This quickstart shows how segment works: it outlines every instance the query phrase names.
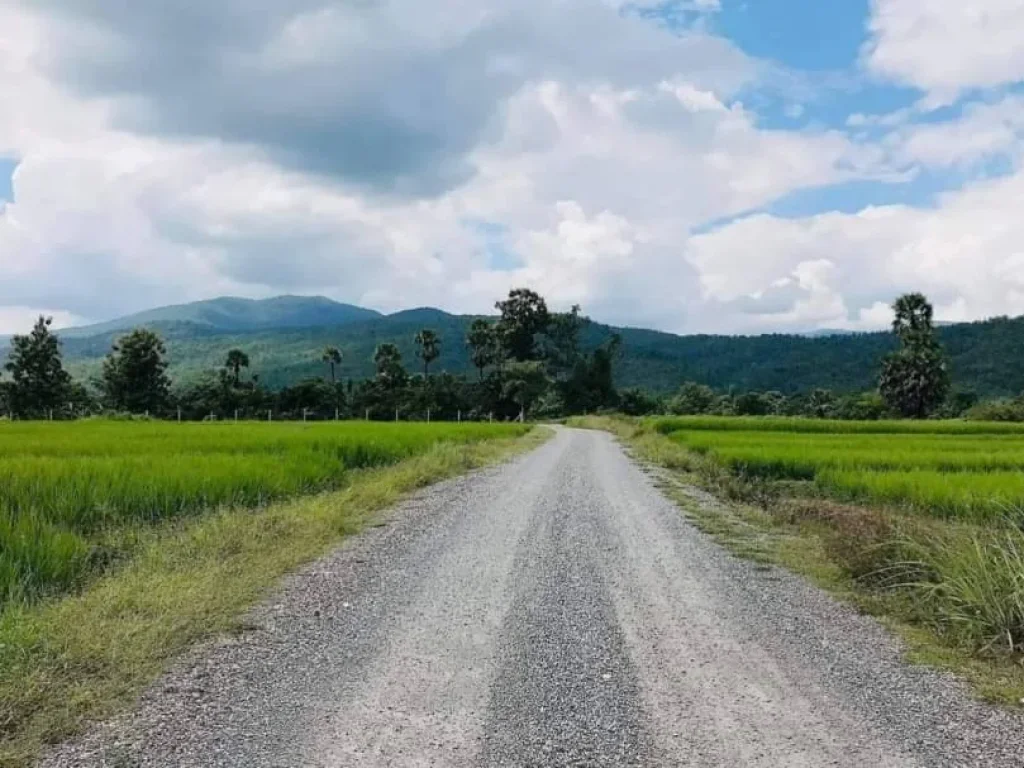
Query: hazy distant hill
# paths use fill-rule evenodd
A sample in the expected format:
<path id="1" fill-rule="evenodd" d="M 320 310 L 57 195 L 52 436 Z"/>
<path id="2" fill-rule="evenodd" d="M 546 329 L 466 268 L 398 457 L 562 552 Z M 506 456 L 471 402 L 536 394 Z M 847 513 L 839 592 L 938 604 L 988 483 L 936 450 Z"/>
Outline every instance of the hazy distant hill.
<path id="1" fill-rule="evenodd" d="M 174 324 L 191 324 L 219 331 L 247 331 L 316 326 L 335 326 L 382 317 L 380 312 L 334 301 L 323 297 L 281 296 L 262 300 L 227 297 L 153 309 L 99 324 L 61 331 L 65 338 L 94 336 L 141 326 L 152 327 Z"/>
<path id="2" fill-rule="evenodd" d="M 473 317 L 454 315 L 427 307 L 386 315 L 317 297 L 282 297 L 263 301 L 222 299 L 154 310 L 96 326 L 61 332 L 69 368 L 79 377 L 95 375 L 113 340 L 127 328 L 143 324 L 158 330 L 166 339 L 175 379 L 190 378 L 222 365 L 227 350 L 237 347 L 249 353 L 253 368 L 269 386 L 277 386 L 326 372 L 319 360 L 324 345 L 339 346 L 345 358 L 338 375 L 357 379 L 373 375 L 372 354 L 378 342 L 396 342 L 411 370 L 417 369 L 412 336 L 423 327 L 434 328 L 442 338 L 442 354 L 433 371 L 472 372 L 463 338 Z M 720 388 L 778 390 L 789 393 L 823 387 L 839 391 L 859 391 L 874 387 L 880 358 L 894 346 L 890 333 L 840 334 L 815 337 L 792 335 L 734 336 L 681 336 L 649 330 L 611 327 L 595 323 L 585 332 L 585 345 L 593 347 L 617 331 L 624 341 L 617 369 L 617 384 L 671 392 L 684 380 L 695 380 Z M 1024 318 L 1002 319 L 945 326 L 938 330 L 951 356 L 955 384 L 985 395 L 1018 394 L 1024 390 Z"/>

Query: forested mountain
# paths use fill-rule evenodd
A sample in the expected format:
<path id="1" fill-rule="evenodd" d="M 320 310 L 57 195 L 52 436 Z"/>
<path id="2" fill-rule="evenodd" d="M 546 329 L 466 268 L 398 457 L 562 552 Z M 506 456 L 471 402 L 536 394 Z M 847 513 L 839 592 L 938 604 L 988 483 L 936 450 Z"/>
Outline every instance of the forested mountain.
<path id="1" fill-rule="evenodd" d="M 413 336 L 424 327 L 435 329 L 442 339 L 441 355 L 432 370 L 472 374 L 464 338 L 472 318 L 425 307 L 386 315 L 320 298 L 282 297 L 260 302 L 237 299 L 223 299 L 156 310 L 98 326 L 61 332 L 68 369 L 82 379 L 98 373 L 100 361 L 120 332 L 138 324 L 158 330 L 167 342 L 172 377 L 182 381 L 223 365 L 227 350 L 238 347 L 250 356 L 251 368 L 266 386 L 276 387 L 325 373 L 321 357 L 324 346 L 338 346 L 344 357 L 337 376 L 358 379 L 373 376 L 372 354 L 379 342 L 397 343 L 410 370 L 416 371 Z M 868 390 L 876 385 L 880 358 L 895 346 L 888 333 L 834 335 L 815 337 L 788 335 L 736 336 L 681 336 L 642 329 L 614 328 L 593 322 L 584 333 L 585 346 L 594 348 L 614 332 L 623 337 L 616 370 L 616 385 L 666 392 L 675 390 L 683 380 L 692 380 L 724 390 L 776 390 L 786 393 L 805 392 L 818 387 L 841 392 Z M 987 396 L 1020 394 L 1024 389 L 1024 318 L 1002 319 L 943 326 L 937 331 L 951 358 L 954 387 Z"/>
<path id="2" fill-rule="evenodd" d="M 291 296 L 281 296 L 262 300 L 227 297 L 153 309 L 100 324 L 64 330 L 61 335 L 66 338 L 74 337 L 85 338 L 138 327 L 156 327 L 174 324 L 190 324 L 209 331 L 235 332 L 304 327 L 340 325 L 382 317 L 377 311 L 334 301 L 325 297 Z"/>

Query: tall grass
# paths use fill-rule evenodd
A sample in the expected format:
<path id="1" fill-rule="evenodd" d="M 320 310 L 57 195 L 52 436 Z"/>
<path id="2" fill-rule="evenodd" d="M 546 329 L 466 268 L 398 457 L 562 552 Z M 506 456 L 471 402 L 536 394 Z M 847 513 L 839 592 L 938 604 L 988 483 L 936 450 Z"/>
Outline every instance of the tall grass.
<path id="1" fill-rule="evenodd" d="M 466 443 L 521 434 L 527 429 L 519 425 L 346 423 L 296 424 L 180 424 L 96 421 L 76 423 L 17 423 L 0 425 L 0 601 L 22 600 L 69 589 L 112 558 L 102 547 L 112 541 L 130 540 L 130 527 L 201 513 L 219 507 L 256 507 L 278 499 L 339 488 L 351 471 L 392 464 L 424 453 L 441 442 Z"/>

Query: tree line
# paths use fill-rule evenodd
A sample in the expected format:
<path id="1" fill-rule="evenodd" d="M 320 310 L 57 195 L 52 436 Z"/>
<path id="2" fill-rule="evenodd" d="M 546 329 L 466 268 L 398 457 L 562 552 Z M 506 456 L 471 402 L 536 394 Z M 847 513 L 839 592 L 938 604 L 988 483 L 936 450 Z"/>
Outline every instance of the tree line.
<path id="1" fill-rule="evenodd" d="M 248 354 L 239 348 L 228 351 L 221 369 L 175 386 L 169 377 L 167 351 L 161 337 L 151 329 L 137 328 L 117 339 L 105 359 L 99 376 L 87 383 L 76 381 L 64 370 L 59 340 L 48 318 L 40 317 L 30 333 L 13 337 L 5 370 L 11 375 L 0 382 L 0 410 L 15 418 L 69 418 L 100 413 L 144 414 L 159 418 L 204 419 L 244 418 L 319 419 L 336 418 L 474 420 L 549 417 L 615 408 L 618 396 L 613 384 L 613 364 L 620 342 L 616 336 L 595 349 L 583 350 L 579 336 L 589 321 L 577 306 L 564 313 L 550 311 L 542 295 L 525 288 L 512 290 L 506 299 L 496 303 L 498 320 L 476 319 L 465 338 L 450 342 L 467 344 L 476 373 L 471 376 L 431 371 L 445 341 L 434 329 L 424 328 L 415 334 L 416 370 L 410 371 L 396 344 L 380 343 L 373 354 L 374 377 L 363 380 L 338 380 L 337 371 L 344 359 L 341 350 L 330 345 L 320 353 L 325 375 L 276 390 L 263 386 Z"/>
<path id="2" fill-rule="evenodd" d="M 976 396 L 952 390 L 947 356 L 936 336 L 932 305 L 919 293 L 904 294 L 895 301 L 892 331 L 900 345 L 882 360 L 877 390 L 841 395 L 823 388 L 788 396 L 776 391 L 722 392 L 696 382 L 685 382 L 673 396 L 657 396 L 639 389 L 615 390 L 613 368 L 621 342 L 616 335 L 590 351 L 581 347 L 581 333 L 589 322 L 576 305 L 567 313 L 550 312 L 542 295 L 521 287 L 496 304 L 498 319 L 474 319 L 465 338 L 450 342 L 428 327 L 414 334 L 416 370 L 410 372 L 396 344 L 380 343 L 373 354 L 374 377 L 358 381 L 337 379 L 344 355 L 337 347 L 327 346 L 320 355 L 325 374 L 274 391 L 262 385 L 244 350 L 230 349 L 221 368 L 195 380 L 172 386 L 164 343 L 152 329 L 134 329 L 114 342 L 97 379 L 86 384 L 73 380 L 63 367 L 59 342 L 49 319 L 41 316 L 29 334 L 13 338 L 6 369 L 11 377 L 0 382 L 0 410 L 17 418 L 66 418 L 107 412 L 193 419 L 256 418 L 483 419 L 548 418 L 614 409 L 632 415 L 658 414 L 783 415 L 846 419 L 958 417 L 968 414 L 981 418 L 1024 420 L 1024 398 L 978 404 Z M 475 372 L 474 376 L 431 371 L 445 343 L 465 343 Z"/>

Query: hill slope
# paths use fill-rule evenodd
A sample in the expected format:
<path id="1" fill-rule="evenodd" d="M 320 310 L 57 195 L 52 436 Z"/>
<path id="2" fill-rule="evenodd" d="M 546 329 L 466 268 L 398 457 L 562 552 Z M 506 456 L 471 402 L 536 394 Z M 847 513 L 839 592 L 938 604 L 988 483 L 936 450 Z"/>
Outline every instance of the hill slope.
<path id="1" fill-rule="evenodd" d="M 189 324 L 202 327 L 210 331 L 232 332 L 319 326 L 336 326 L 382 317 L 381 313 L 353 305 L 340 303 L 324 297 L 282 296 L 261 300 L 227 297 L 153 309 L 104 323 L 60 331 L 64 338 L 86 338 L 138 327 L 163 327 L 174 324 Z"/>
<path id="2" fill-rule="evenodd" d="M 792 335 L 732 336 L 682 336 L 641 329 L 615 328 L 595 323 L 586 330 L 584 341 L 591 348 L 618 331 L 624 342 L 616 373 L 617 384 L 664 392 L 674 390 L 683 380 L 694 380 L 720 388 L 775 390 L 791 393 L 821 387 L 843 392 L 869 389 L 875 386 L 880 358 L 895 345 L 890 333 L 836 335 L 810 338 Z M 347 321 L 298 327 L 298 319 L 280 327 L 223 328 L 224 323 L 242 324 L 242 320 L 214 320 L 202 313 L 203 322 L 177 319 L 149 321 L 166 339 L 175 379 L 187 379 L 222 365 L 227 350 L 237 347 L 249 354 L 254 372 L 268 385 L 276 387 L 326 372 L 319 360 L 324 345 L 338 346 L 345 358 L 338 375 L 358 379 L 373 375 L 372 355 L 377 343 L 397 343 L 410 370 L 418 369 L 412 337 L 423 327 L 434 328 L 442 338 L 442 355 L 432 368 L 457 373 L 473 372 L 463 340 L 473 317 L 452 315 L 436 309 L 421 308 L 384 316 L 367 309 L 344 315 Z M 945 326 L 938 331 L 951 357 L 955 385 L 987 396 L 1017 394 L 1024 390 L 1024 318 L 1002 319 Z M 120 330 L 95 326 L 62 333 L 68 366 L 76 376 L 87 377 L 97 374 L 100 362 Z M 123 327 L 135 317 L 104 325 Z M 289 318 L 310 318 L 310 313 L 300 312 Z M 284 297 L 284 305 L 296 299 Z"/>

